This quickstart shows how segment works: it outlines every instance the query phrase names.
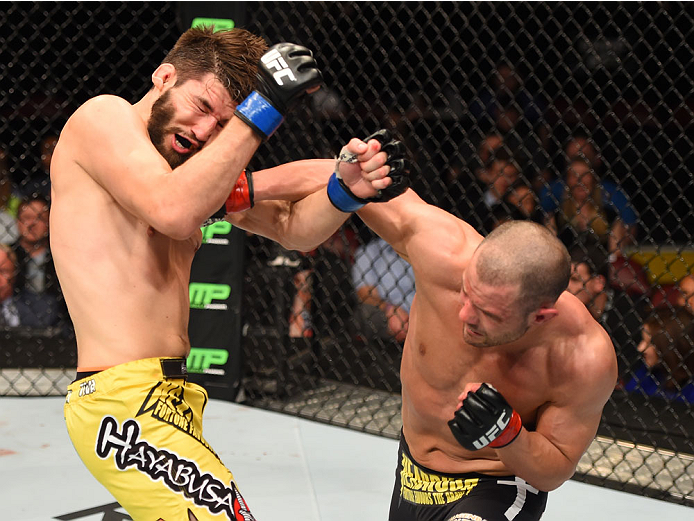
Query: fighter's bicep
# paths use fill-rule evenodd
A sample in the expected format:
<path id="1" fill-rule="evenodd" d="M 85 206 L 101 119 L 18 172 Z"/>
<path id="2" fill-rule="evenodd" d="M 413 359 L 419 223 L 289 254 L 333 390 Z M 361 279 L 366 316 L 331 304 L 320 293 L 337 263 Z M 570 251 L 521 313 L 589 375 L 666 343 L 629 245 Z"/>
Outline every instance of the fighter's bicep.
<path id="1" fill-rule="evenodd" d="M 456 228 L 458 219 L 453 215 L 425 202 L 413 190 L 408 189 L 405 193 L 385 203 L 371 203 L 358 211 L 358 215 L 364 222 L 371 229 L 394 248 L 396 252 L 408 261 L 410 256 L 420 254 L 420 249 L 428 250 L 426 254 L 431 255 L 431 250 L 437 243 L 430 240 L 438 238 L 452 227 Z"/>
<path id="2" fill-rule="evenodd" d="M 556 404 L 549 404 L 540 409 L 535 431 L 542 435 L 560 451 L 574 466 L 578 464 L 579 460 L 594 438 L 601 418 L 601 410 L 594 407 L 591 403 L 577 401 L 572 403 Z"/>

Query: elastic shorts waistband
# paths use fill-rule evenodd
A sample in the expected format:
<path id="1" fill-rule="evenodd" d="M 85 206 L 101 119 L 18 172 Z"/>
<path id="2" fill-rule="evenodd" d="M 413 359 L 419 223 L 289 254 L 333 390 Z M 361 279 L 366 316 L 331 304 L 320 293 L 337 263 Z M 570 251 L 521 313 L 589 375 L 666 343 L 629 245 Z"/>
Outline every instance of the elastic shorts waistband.
<path id="1" fill-rule="evenodd" d="M 78 389 L 83 382 L 93 380 L 97 383 L 100 391 L 104 391 L 141 382 L 148 382 L 164 380 L 186 379 L 188 375 L 186 363 L 186 359 L 182 357 L 163 357 L 159 358 L 150 358 L 137 360 L 117 365 L 92 374 L 74 382 L 68 386 L 68 390 Z"/>

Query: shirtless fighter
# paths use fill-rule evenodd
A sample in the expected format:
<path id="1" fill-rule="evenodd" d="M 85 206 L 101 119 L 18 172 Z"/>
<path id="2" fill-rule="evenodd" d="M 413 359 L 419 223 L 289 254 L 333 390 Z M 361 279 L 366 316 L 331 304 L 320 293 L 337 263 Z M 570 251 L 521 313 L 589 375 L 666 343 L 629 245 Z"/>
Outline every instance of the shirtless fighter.
<path id="1" fill-rule="evenodd" d="M 544 511 L 547 494 L 572 476 L 579 460 L 596 433 L 603 407 L 613 390 L 617 376 L 616 358 L 610 338 L 577 298 L 565 290 L 571 273 L 570 257 L 562 244 L 545 227 L 526 221 L 510 221 L 483 239 L 471 226 L 448 213 L 425 203 L 411 190 L 384 205 L 368 205 L 357 214 L 414 267 L 416 289 L 401 365 L 403 429 L 389 520 L 502 521 L 538 520 Z"/>
<path id="2" fill-rule="evenodd" d="M 134 105 L 116 96 L 99 96 L 86 102 L 71 117 L 62 131 L 51 165 L 52 190 L 51 243 L 57 271 L 75 329 L 78 348 L 78 378 L 69 386 L 65 406 L 65 419 L 72 442 L 85 465 L 136 521 L 253 520 L 232 476 L 202 437 L 202 413 L 208 397 L 201 387 L 186 381 L 185 359 L 190 349 L 187 328 L 189 312 L 188 284 L 193 255 L 201 243 L 200 225 L 222 207 L 221 215 L 253 206 L 251 178 L 244 168 L 260 143 L 274 132 L 290 107 L 321 83 L 321 75 L 309 50 L 286 42 L 267 50 L 262 40 L 241 29 L 215 33 L 208 28 L 187 30 L 152 76 L 152 89 Z M 292 248 L 313 249 L 344 222 L 351 202 L 363 198 L 387 200 L 406 188 L 392 190 L 399 163 L 392 163 L 400 147 L 378 136 L 366 143 L 354 138 L 346 148 L 348 162 L 329 160 L 299 161 L 268 170 L 275 181 L 269 189 L 264 174 L 256 173 L 255 206 L 243 219 L 251 231 L 258 231 Z M 259 203 L 263 198 L 280 198 L 298 202 Z M 335 167 L 337 171 L 326 191 L 324 181 Z M 321 173 L 322 185 L 310 182 L 311 175 Z M 310 180 L 291 182 L 298 171 Z"/>

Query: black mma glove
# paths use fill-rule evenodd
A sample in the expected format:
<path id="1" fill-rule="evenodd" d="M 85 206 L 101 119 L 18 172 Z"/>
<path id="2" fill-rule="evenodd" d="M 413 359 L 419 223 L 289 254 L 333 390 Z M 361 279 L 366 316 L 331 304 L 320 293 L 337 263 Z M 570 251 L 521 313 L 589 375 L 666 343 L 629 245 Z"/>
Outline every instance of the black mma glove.
<path id="1" fill-rule="evenodd" d="M 305 47 L 287 42 L 272 46 L 262 57 L 258 65 L 257 88 L 237 107 L 235 114 L 259 134 L 265 141 L 280 126 L 286 113 L 308 90 L 321 84 L 323 80 L 311 51 Z"/>
<path id="2" fill-rule="evenodd" d="M 381 143 L 381 150 L 387 153 L 386 165 L 391 167 L 388 177 L 392 178 L 392 183 L 386 188 L 378 191 L 376 196 L 368 198 L 362 198 L 355 196 L 340 176 L 338 167 L 329 180 L 327 189 L 329 200 L 339 210 L 345 212 L 354 212 L 370 202 L 386 202 L 404 193 L 410 185 L 409 175 L 410 171 L 408 162 L 404 157 L 405 148 L 400 141 L 393 140 L 391 134 L 388 130 L 382 129 L 362 140 L 367 144 L 370 139 L 375 139 Z M 342 152 L 338 158 L 338 166 L 340 161 L 351 162 L 357 162 L 356 156 L 350 153 Z"/>
<path id="3" fill-rule="evenodd" d="M 463 401 L 463 405 L 455 412 L 453 419 L 447 423 L 457 441 L 465 448 L 471 451 L 478 450 L 488 445 L 493 448 L 501 448 L 511 443 L 519 434 L 522 428 L 521 418 L 498 391 L 490 385 L 483 383 L 477 391 L 469 393 Z"/>

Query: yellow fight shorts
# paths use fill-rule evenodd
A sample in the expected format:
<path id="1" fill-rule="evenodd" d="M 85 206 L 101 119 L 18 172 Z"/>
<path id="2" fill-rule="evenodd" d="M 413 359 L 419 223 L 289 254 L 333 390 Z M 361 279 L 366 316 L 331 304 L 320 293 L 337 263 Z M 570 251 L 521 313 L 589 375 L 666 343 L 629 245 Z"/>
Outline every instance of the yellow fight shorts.
<path id="1" fill-rule="evenodd" d="M 152 358 L 130 362 L 107 369 L 72 383 L 68 387 L 64 411 L 68 432 L 78 454 L 88 469 L 109 491 L 135 521 L 255 521 L 239 491 L 231 474 L 202 436 L 202 416 L 209 397 L 203 388 L 186 380 L 185 358 Z"/>

